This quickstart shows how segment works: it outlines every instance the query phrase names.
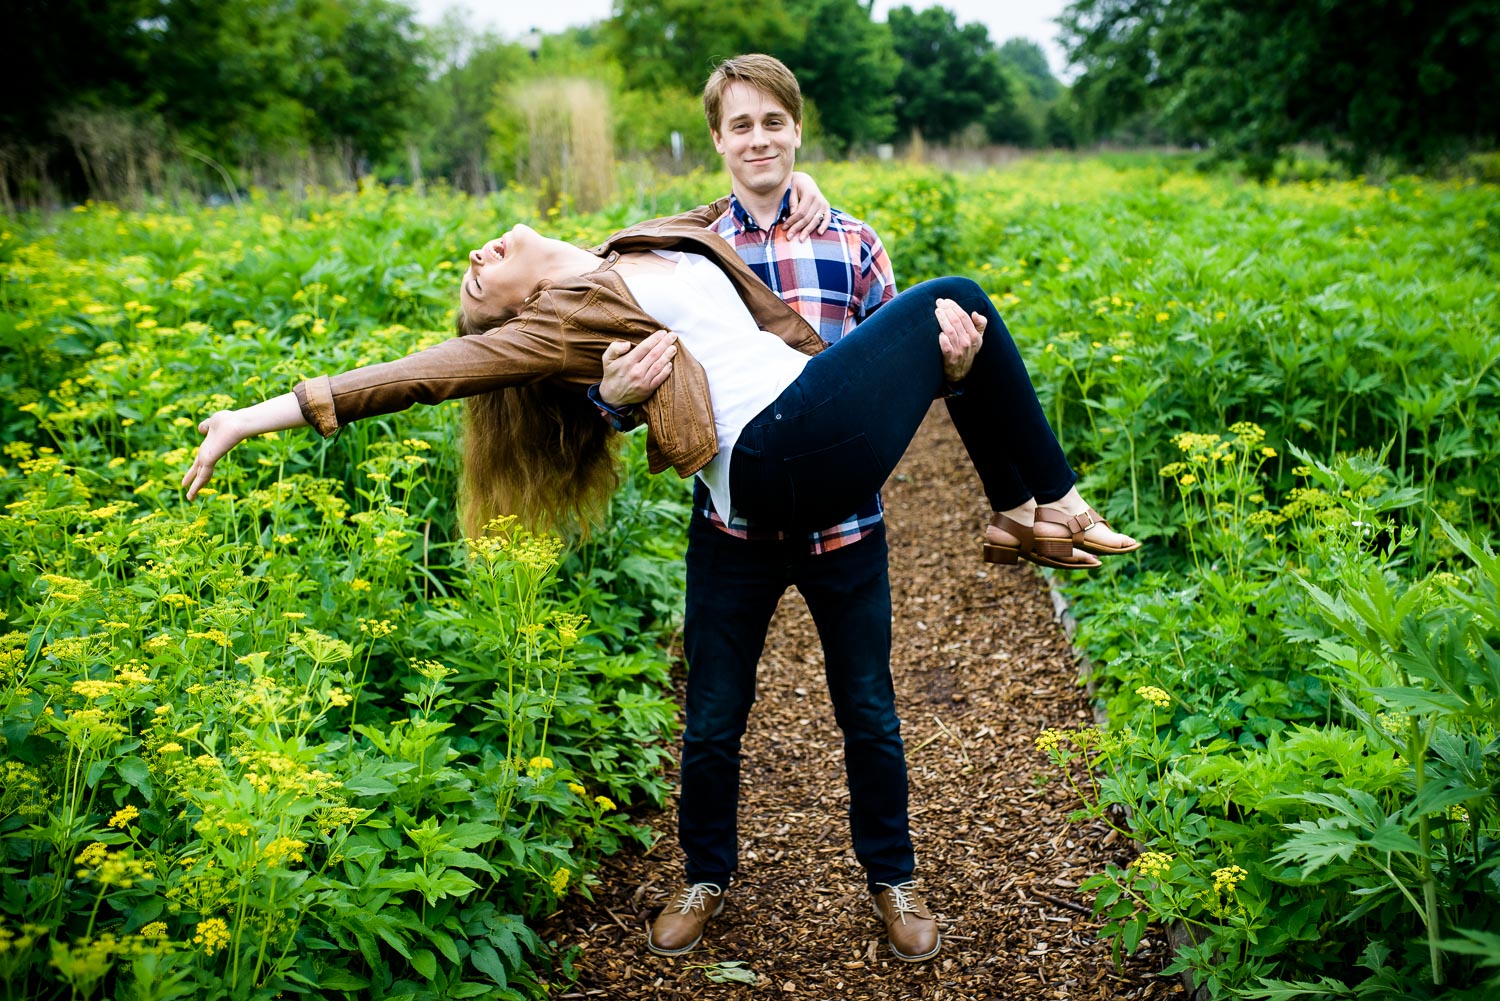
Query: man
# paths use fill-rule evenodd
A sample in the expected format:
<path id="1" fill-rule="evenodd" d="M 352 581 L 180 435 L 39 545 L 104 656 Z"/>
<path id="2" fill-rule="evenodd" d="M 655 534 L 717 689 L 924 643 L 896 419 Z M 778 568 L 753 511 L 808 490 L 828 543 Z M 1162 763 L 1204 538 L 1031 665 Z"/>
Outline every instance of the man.
<path id="1" fill-rule="evenodd" d="M 741 739 L 755 695 L 756 670 L 772 615 L 786 589 L 795 585 L 806 601 L 824 646 L 826 676 L 838 724 L 843 732 L 852 842 L 895 956 L 908 961 L 928 960 L 941 948 L 936 923 L 914 888 L 914 855 L 907 814 L 908 781 L 890 670 L 891 614 L 884 521 L 878 494 L 836 525 L 799 537 L 752 525 L 734 511 L 715 511 L 705 486 L 697 481 L 689 536 L 684 644 L 688 670 L 678 835 L 686 860 L 686 884 L 667 905 L 647 936 L 649 949 L 665 956 L 685 953 L 697 945 L 710 918 L 722 910 L 737 861 L 737 814 Z M 717 68 L 703 90 L 705 112 L 715 145 L 732 177 L 732 196 L 701 215 L 704 223 L 731 243 L 749 266 L 831 344 L 896 294 L 889 260 L 878 236 L 863 222 L 836 210 L 812 220 L 803 234 L 791 214 L 791 177 L 801 139 L 802 98 L 794 74 L 770 55 L 732 57 Z M 630 405 L 644 401 L 668 374 L 675 345 L 665 331 L 634 347 L 618 343 L 605 353 L 604 377 L 593 398 L 618 427 L 631 422 Z M 979 345 L 977 331 L 949 331 L 942 340 L 949 376 L 961 378 Z"/>

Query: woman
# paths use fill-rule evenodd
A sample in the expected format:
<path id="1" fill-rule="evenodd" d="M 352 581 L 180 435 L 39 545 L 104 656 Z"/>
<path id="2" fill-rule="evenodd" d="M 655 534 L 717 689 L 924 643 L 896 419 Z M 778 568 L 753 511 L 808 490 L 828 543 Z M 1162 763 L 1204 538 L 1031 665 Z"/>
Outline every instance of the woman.
<path id="1" fill-rule="evenodd" d="M 1092 557 L 1134 551 L 1140 543 L 1114 532 L 1076 493 L 1076 479 L 1048 425 L 1011 338 L 984 292 L 968 279 L 944 278 L 909 289 L 827 350 L 805 321 L 756 278 L 727 244 L 686 217 L 641 223 L 588 250 L 542 236 L 522 225 L 471 253 L 460 294 L 460 336 L 401 360 L 302 382 L 290 393 L 241 410 L 218 412 L 199 425 L 205 439 L 183 481 L 193 499 L 228 448 L 255 434 L 312 424 L 325 438 L 350 421 L 459 397 L 469 398 L 462 497 L 466 530 L 474 534 L 495 514 L 511 510 L 533 524 L 584 518 L 599 508 L 615 485 L 609 429 L 586 400 L 611 344 L 640 341 L 664 326 L 674 331 L 681 347 L 661 388 L 643 405 L 651 470 L 702 476 L 717 507 L 794 530 L 832 523 L 878 489 L 894 468 L 936 396 L 942 393 L 995 512 L 986 534 L 985 560 L 1076 568 L 1098 565 Z M 946 370 L 940 338 L 972 345 L 964 364 Z"/>

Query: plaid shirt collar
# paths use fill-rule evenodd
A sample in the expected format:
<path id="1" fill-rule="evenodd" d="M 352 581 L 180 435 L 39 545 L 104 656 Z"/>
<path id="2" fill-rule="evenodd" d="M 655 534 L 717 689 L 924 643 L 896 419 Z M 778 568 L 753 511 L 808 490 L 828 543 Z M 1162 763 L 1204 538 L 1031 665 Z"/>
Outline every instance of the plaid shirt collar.
<path id="1" fill-rule="evenodd" d="M 730 214 L 738 234 L 762 229 L 758 222 L 745 207 L 736 194 L 730 195 Z M 784 193 L 777 213 L 767 230 L 773 229 L 789 215 L 791 190 L 789 186 Z"/>

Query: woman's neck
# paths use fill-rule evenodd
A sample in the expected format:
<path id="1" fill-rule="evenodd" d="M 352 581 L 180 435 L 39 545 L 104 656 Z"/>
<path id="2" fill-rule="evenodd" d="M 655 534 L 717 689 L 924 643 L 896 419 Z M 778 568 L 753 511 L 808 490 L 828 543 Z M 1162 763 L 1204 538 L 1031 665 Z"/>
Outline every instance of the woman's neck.
<path id="1" fill-rule="evenodd" d="M 549 249 L 551 252 L 545 268 L 547 278 L 558 280 L 580 276 L 597 270 L 601 262 L 598 257 L 586 250 L 561 241 L 555 241 Z"/>

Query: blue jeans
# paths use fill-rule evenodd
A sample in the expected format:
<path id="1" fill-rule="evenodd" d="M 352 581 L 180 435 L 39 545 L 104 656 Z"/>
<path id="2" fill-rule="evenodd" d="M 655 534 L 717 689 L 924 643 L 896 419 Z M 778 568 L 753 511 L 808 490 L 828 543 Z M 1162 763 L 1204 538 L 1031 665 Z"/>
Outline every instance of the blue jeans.
<path id="1" fill-rule="evenodd" d="M 901 458 L 945 381 L 934 304 L 937 298 L 950 298 L 966 310 L 985 313 L 989 326 L 959 395 L 947 398 L 947 406 L 994 511 L 1010 509 L 1033 497 L 1045 503 L 1064 496 L 1077 479 L 1046 419 L 1011 336 L 983 289 L 966 278 L 942 278 L 916 285 L 889 302 L 828 349 L 810 359 L 801 376 L 744 428 L 731 460 L 730 477 L 733 505 L 751 520 L 791 530 L 812 530 L 835 522 L 880 488 Z"/>
<path id="2" fill-rule="evenodd" d="M 730 536 L 700 517 L 694 517 L 689 536 L 684 641 L 688 670 L 679 809 L 679 839 L 686 858 L 687 880 L 727 886 L 737 866 L 740 743 L 756 693 L 756 671 L 773 611 L 786 590 L 794 585 L 806 600 L 824 649 L 826 677 L 837 722 L 843 732 L 852 842 L 873 893 L 876 883 L 898 884 L 912 878 L 914 859 L 908 824 L 908 781 L 890 670 L 891 610 L 884 525 L 857 543 L 818 555 L 810 554 L 806 540 L 749 541 Z"/>

